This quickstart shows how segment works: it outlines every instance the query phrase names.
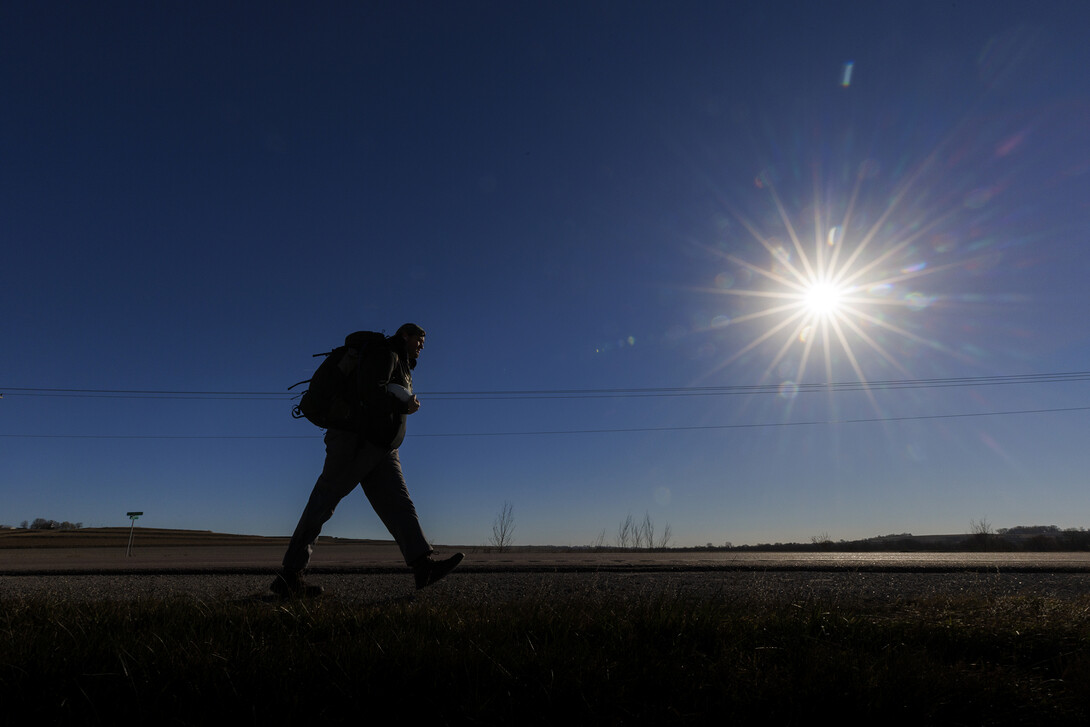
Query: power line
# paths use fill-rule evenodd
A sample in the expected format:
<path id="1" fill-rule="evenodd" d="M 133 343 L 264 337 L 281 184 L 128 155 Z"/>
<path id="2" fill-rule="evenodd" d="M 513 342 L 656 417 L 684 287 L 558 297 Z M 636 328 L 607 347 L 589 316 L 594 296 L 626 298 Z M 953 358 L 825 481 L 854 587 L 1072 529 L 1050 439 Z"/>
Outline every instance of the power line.
<path id="1" fill-rule="evenodd" d="M 132 440 L 266 440 L 289 439 L 320 439 L 322 435 L 318 434 L 302 435 L 119 435 L 97 434 L 28 434 L 0 433 L 0 438 L 53 439 L 109 439 Z"/>
<path id="2" fill-rule="evenodd" d="M 293 397 L 288 395 L 267 393 L 263 395 L 253 392 L 238 392 L 232 395 L 225 393 L 221 395 L 201 395 L 189 392 L 153 393 L 135 392 L 125 392 L 104 390 L 63 392 L 56 392 L 49 390 L 29 390 L 7 389 L 8 396 L 16 396 L 50 398 L 128 399 L 133 400 L 143 399 L 166 400 L 198 400 L 203 401 L 214 400 L 259 401 L 263 400 L 290 401 Z M 0 394 L 1 400 L 4 394 Z"/>
<path id="3" fill-rule="evenodd" d="M 432 400 L 566 399 L 741 395 L 780 393 L 781 385 L 760 384 L 704 387 L 666 387 L 591 389 L 440 391 L 419 394 Z M 435 438 L 462 437 L 493 437 L 652 432 L 789 427 L 1034 414 L 1086 411 L 1089 407 L 1059 408 L 837 420 L 710 425 L 613 428 L 500 432 L 469 432 L 414 434 L 409 436 Z M 792 384 L 792 393 L 835 392 L 1042 384 L 1090 381 L 1090 372 L 1062 372 L 1037 374 L 802 384 Z M 264 391 L 231 391 L 47 388 L 11 387 L 2 390 L 10 396 L 53 397 L 131 398 L 214 400 L 292 400 L 296 395 Z M 180 440 L 311 439 L 320 435 L 81 435 L 0 433 L 0 438 L 69 439 L 171 439 Z"/>
<path id="4" fill-rule="evenodd" d="M 779 394 L 783 389 L 783 384 L 761 384 L 708 387 L 680 387 L 613 389 L 533 390 L 442 392 L 432 392 L 419 395 L 449 399 L 486 399 L 581 398 L 632 398 L 647 397 Z M 793 393 L 805 393 L 945 388 L 1090 381 L 1090 372 L 1074 372 L 1070 373 L 1017 375 L 980 377 L 828 383 L 791 383 Z"/>
<path id="5" fill-rule="evenodd" d="M 435 400 L 569 399 L 596 398 L 621 398 L 774 394 L 780 393 L 783 384 L 758 384 L 750 385 L 584 389 L 475 390 L 419 392 L 420 396 Z M 869 391 L 1042 384 L 1090 381 L 1090 372 L 1062 372 L 1036 374 L 819 383 L 791 383 L 793 393 Z M 299 394 L 267 391 L 229 391 L 55 388 L 31 387 L 0 387 L 0 391 L 10 396 L 45 397 L 123 398 L 219 400 L 292 400 Z"/>
<path id="6" fill-rule="evenodd" d="M 716 425 L 697 425 L 662 427 L 607 428 L 599 429 L 516 432 L 433 434 L 419 434 L 407 436 L 428 437 L 452 437 L 545 435 L 655 432 L 771 428 L 828 425 L 893 422 L 920 420 L 965 418 L 997 416 L 1090 411 L 1090 406 L 989 412 L 963 413 L 893 417 L 882 417 L 836 420 L 818 420 L 801 422 L 751 423 Z"/>
<path id="7" fill-rule="evenodd" d="M 155 399 L 236 400 L 290 400 L 294 396 L 281 392 L 212 391 L 183 391 L 100 389 L 76 389 L 20 387 L 3 388 L 4 393 L 10 396 L 71 398 L 110 398 Z"/>
<path id="8" fill-rule="evenodd" d="M 879 417 L 849 419 L 815 420 L 798 422 L 748 423 L 732 424 L 643 427 L 497 432 L 421 433 L 406 435 L 409 437 L 432 438 L 532 436 L 622 433 L 672 432 L 792 427 L 873 423 L 890 423 L 927 420 L 971 418 L 1090 411 L 1090 406 L 1011 410 L 1001 411 Z M 185 440 L 254 440 L 315 439 L 321 436 L 316 434 L 302 435 L 68 435 L 0 433 L 0 438 L 69 439 Z"/>

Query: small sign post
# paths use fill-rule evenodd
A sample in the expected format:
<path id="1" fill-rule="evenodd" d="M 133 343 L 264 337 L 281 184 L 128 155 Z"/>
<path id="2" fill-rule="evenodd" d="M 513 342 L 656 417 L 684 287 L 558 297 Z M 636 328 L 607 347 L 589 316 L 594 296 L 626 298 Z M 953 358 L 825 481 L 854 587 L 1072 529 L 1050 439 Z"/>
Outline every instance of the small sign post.
<path id="1" fill-rule="evenodd" d="M 131 556 L 132 545 L 135 525 L 135 520 L 143 514 L 143 512 L 128 512 L 127 515 L 131 520 L 130 535 L 127 548 L 127 556 Z"/>

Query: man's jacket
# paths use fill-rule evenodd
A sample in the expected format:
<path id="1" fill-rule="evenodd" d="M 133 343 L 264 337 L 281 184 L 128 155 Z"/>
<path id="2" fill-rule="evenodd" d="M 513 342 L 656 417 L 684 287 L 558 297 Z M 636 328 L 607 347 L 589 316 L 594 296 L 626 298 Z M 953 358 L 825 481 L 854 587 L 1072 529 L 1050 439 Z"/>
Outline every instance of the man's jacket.
<path id="1" fill-rule="evenodd" d="M 412 392 L 412 382 L 411 369 L 402 342 L 394 337 L 382 344 L 369 346 L 363 353 L 360 364 L 359 378 L 361 409 L 358 415 L 358 430 L 366 440 L 387 451 L 397 449 L 404 439 L 409 405 L 387 390 L 387 384 L 397 384 Z"/>

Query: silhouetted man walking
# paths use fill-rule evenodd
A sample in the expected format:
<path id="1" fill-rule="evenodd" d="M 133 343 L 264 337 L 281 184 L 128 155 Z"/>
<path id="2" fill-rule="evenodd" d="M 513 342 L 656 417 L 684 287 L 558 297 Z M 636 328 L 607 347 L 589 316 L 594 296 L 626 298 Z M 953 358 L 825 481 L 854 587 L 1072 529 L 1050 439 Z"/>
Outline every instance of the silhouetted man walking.
<path id="1" fill-rule="evenodd" d="M 462 552 L 440 561 L 431 557 L 433 550 L 424 536 L 401 469 L 398 450 L 405 436 L 407 417 L 420 409 L 420 402 L 412 392 L 412 372 L 424 345 L 425 331 L 415 324 L 406 323 L 392 336 L 379 343 L 366 346 L 359 359 L 359 404 L 348 428 L 330 427 L 325 435 L 326 455 L 324 466 L 291 539 L 280 570 L 269 588 L 280 596 L 319 595 L 322 587 L 305 583 L 303 574 L 323 525 L 332 515 L 339 501 L 360 484 L 375 511 L 396 541 L 406 562 L 414 571 L 416 588 L 423 588 L 446 576 L 464 557 Z"/>

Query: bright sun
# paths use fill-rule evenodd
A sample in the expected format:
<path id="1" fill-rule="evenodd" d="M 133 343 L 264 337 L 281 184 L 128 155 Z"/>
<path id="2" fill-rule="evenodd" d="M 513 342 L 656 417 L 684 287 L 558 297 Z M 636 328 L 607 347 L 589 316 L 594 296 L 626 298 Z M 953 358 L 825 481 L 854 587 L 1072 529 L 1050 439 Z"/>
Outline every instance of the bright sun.
<path id="1" fill-rule="evenodd" d="M 811 315 L 817 318 L 827 318 L 835 315 L 839 309 L 843 293 L 842 289 L 829 281 L 815 281 L 807 288 L 803 299 L 805 307 Z"/>
<path id="2" fill-rule="evenodd" d="M 954 259 L 938 266 L 924 257 L 948 236 L 944 226 L 959 209 L 956 205 L 945 211 L 940 205 L 920 218 L 906 200 L 914 199 L 914 188 L 932 163 L 929 158 L 913 175 L 898 183 L 895 194 L 884 198 L 885 207 L 863 215 L 855 208 L 865 182 L 873 177 L 861 167 L 853 188 L 842 204 L 833 194 L 824 202 L 817 177 L 814 201 L 799 198 L 806 222 L 800 233 L 774 185 L 758 183 L 770 196 L 780 219 L 762 218 L 777 234 L 764 235 L 759 224 L 735 211 L 734 217 L 768 255 L 763 264 L 717 248 L 711 251 L 736 266 L 716 278 L 713 294 L 747 298 L 713 320 L 714 327 L 737 327 L 737 348 L 708 374 L 718 371 L 746 357 L 765 365 L 760 381 L 775 377 L 792 384 L 807 381 L 808 368 L 824 365 L 825 382 L 833 382 L 848 367 L 859 382 L 867 382 L 866 366 L 878 366 L 912 379 L 902 356 L 887 347 L 894 342 L 957 356 L 957 352 L 919 333 L 921 326 L 902 323 L 938 299 L 915 288 L 917 281 L 963 263 Z M 751 246 L 739 244 L 738 249 L 749 251 Z"/>
<path id="3" fill-rule="evenodd" d="M 787 242 L 761 234 L 756 225 L 740 216 L 740 222 L 769 254 L 768 266 L 762 266 L 725 252 L 722 257 L 736 264 L 753 283 L 747 286 L 717 285 L 714 293 L 767 300 L 766 305 L 754 305 L 744 314 L 727 319 L 729 325 L 736 326 L 764 319 L 769 323 L 718 367 L 726 367 L 757 348 L 776 339 L 764 376 L 777 375 L 796 382 L 805 380 L 808 365 L 823 361 L 827 380 L 832 381 L 836 349 L 861 382 L 867 379 L 859 352 L 870 351 L 907 378 L 912 378 L 897 356 L 888 351 L 883 340 L 905 339 L 940 351 L 943 347 L 898 324 L 888 312 L 899 307 L 915 311 L 928 305 L 928 297 L 907 287 L 908 282 L 943 269 L 916 262 L 906 266 L 900 261 L 913 251 L 912 244 L 932 229 L 941 218 L 930 224 L 910 228 L 905 234 L 887 238 L 878 233 L 897 206 L 901 194 L 870 227 L 846 236 L 845 231 L 852 216 L 850 206 L 839 225 L 816 216 L 812 235 L 799 236 L 774 188 L 769 188 L 788 238 Z"/>

